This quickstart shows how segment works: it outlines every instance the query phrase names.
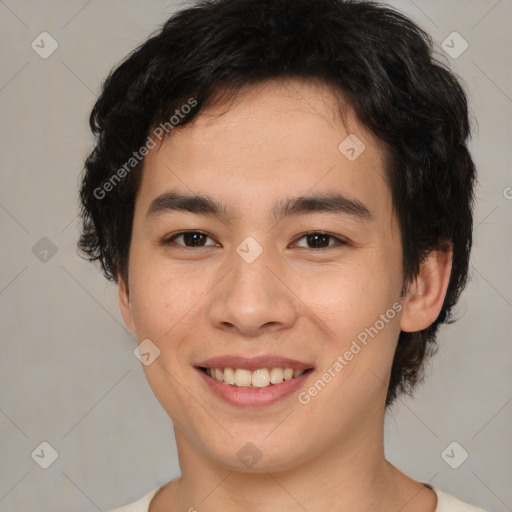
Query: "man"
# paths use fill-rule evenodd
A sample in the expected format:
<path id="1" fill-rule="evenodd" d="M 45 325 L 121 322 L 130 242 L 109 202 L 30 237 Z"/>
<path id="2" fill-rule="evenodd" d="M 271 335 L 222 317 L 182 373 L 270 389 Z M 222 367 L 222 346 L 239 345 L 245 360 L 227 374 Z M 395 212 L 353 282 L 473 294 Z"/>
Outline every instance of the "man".
<path id="1" fill-rule="evenodd" d="M 135 333 L 148 383 L 173 422 L 182 475 L 121 511 L 259 511 L 277 510 L 338 511 L 467 512 L 479 510 L 430 485 L 413 480 L 384 459 L 383 437 L 384 410 L 402 393 L 411 393 L 434 349 L 438 326 L 448 320 L 466 280 L 471 239 L 474 166 L 466 145 L 470 133 L 466 97 L 453 74 L 432 59 L 430 38 L 404 16 L 377 3 L 335 0 L 218 0 L 201 2 L 172 16 L 160 31 L 129 56 L 108 78 L 90 117 L 97 144 L 86 163 L 81 192 L 83 229 L 79 247 L 91 260 L 99 260 L 106 276 L 118 282 L 120 310 L 128 327 Z"/>

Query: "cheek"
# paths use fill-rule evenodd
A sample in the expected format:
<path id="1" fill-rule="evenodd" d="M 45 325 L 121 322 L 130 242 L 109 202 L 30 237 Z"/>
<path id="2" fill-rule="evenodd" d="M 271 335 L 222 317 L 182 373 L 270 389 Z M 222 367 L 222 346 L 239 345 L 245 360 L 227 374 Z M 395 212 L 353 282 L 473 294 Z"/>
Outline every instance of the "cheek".
<path id="1" fill-rule="evenodd" d="M 385 386 L 390 370 L 397 339 L 400 331 L 400 312 L 401 306 L 398 301 L 401 281 L 399 270 L 380 262 L 386 260 L 374 254 L 374 258 L 368 258 L 364 264 L 352 265 L 332 271 L 322 277 L 318 275 L 312 280 L 303 278 L 304 287 L 301 292 L 309 309 L 328 327 L 327 336 L 321 344 L 324 355 L 322 363 L 325 370 L 330 368 L 335 377 L 332 384 L 328 385 L 329 389 L 317 403 L 318 408 L 328 403 L 337 404 L 342 408 L 350 404 L 355 409 L 362 399 L 369 403 L 377 403 L 385 390 Z M 340 421 L 340 417 L 334 417 L 331 421 Z"/>
<path id="2" fill-rule="evenodd" d="M 330 336 L 346 342 L 356 337 L 361 331 L 375 323 L 396 301 L 399 296 L 400 281 L 391 267 L 386 267 L 379 263 L 378 258 L 369 258 L 365 261 L 357 264 L 336 266 L 314 274 L 303 271 L 292 286 L 297 290 L 301 290 L 297 294 L 307 306 L 326 326 Z"/>
<path id="3" fill-rule="evenodd" d="M 200 299 L 207 292 L 206 276 L 186 268 L 176 269 L 165 263 L 154 259 L 140 257 L 138 261 L 134 261 L 133 270 L 134 281 L 131 292 L 132 300 L 132 311 L 137 331 L 143 329 L 147 331 L 146 336 L 152 335 L 158 338 L 163 337 L 170 329 L 190 321 L 194 309 L 200 305 Z"/>
<path id="4" fill-rule="evenodd" d="M 329 328 L 327 338 L 318 342 L 318 348 L 322 350 L 322 372 L 301 397 L 301 404 L 307 403 L 312 418 L 317 417 L 332 425 L 350 425 L 353 420 L 362 416 L 366 408 L 381 404 L 385 394 L 397 339 L 400 331 L 400 304 L 397 300 L 398 286 L 392 276 L 379 276 L 372 272 L 361 271 L 348 275 L 332 273 L 329 278 L 314 281 L 322 287 L 308 286 L 309 294 L 303 289 L 303 296 L 308 298 L 306 305 Z"/>
<path id="5" fill-rule="evenodd" d="M 215 284 L 215 274 L 205 269 L 199 272 L 191 265 L 178 268 L 167 263 L 147 260 L 138 269 L 137 279 L 133 290 L 132 311 L 136 334 L 139 340 L 149 339 L 161 350 L 155 370 L 165 374 L 167 370 L 186 378 L 185 374 L 189 369 L 191 350 L 197 350 L 198 340 L 201 340 L 208 329 L 208 320 L 205 314 L 205 308 Z M 155 380 L 150 371 L 147 375 L 148 380 Z"/>

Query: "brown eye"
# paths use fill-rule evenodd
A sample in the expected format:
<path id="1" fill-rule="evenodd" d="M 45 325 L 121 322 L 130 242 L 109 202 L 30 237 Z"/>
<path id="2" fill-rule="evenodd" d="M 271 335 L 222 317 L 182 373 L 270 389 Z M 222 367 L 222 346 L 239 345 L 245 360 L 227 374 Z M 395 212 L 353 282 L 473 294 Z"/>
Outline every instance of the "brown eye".
<path id="1" fill-rule="evenodd" d="M 311 235 L 307 235 L 307 237 L 306 237 L 308 245 L 312 246 L 312 248 L 316 248 L 325 247 L 329 246 L 330 237 L 328 235 L 320 234 L 313 234 Z"/>
<path id="2" fill-rule="evenodd" d="M 322 249 L 336 246 L 345 244 L 345 242 L 339 238 L 325 233 L 319 232 L 314 233 L 308 233 L 302 236 L 299 240 L 305 239 L 306 245 L 298 243 L 296 244 L 300 247 L 304 247 L 314 249 Z M 332 240 L 335 243 L 331 243 Z"/>
<path id="3" fill-rule="evenodd" d="M 166 243 L 175 242 L 180 245 L 183 245 L 187 247 L 202 247 L 210 245 L 215 245 L 215 243 L 211 244 L 206 244 L 207 239 L 211 237 L 201 232 L 197 231 L 191 231 L 189 232 L 185 232 L 179 233 L 175 235 L 168 239 Z"/>

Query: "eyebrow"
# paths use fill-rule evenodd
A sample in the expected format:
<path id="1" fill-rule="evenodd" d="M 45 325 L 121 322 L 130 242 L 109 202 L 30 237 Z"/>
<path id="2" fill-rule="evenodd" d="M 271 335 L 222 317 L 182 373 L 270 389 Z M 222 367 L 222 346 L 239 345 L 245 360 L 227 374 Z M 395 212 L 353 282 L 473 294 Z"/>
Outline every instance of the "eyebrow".
<path id="1" fill-rule="evenodd" d="M 315 213 L 333 213 L 346 215 L 362 221 L 373 219 L 370 211 L 361 201 L 346 196 L 340 193 L 326 193 L 288 198 L 280 200 L 275 204 L 272 214 L 275 221 L 279 221 L 285 217 Z M 233 217 L 225 205 L 205 195 L 189 195 L 171 191 L 162 194 L 155 198 L 151 203 L 146 214 L 147 220 L 160 214 L 175 211 L 180 211 L 217 217 L 227 220 Z"/>

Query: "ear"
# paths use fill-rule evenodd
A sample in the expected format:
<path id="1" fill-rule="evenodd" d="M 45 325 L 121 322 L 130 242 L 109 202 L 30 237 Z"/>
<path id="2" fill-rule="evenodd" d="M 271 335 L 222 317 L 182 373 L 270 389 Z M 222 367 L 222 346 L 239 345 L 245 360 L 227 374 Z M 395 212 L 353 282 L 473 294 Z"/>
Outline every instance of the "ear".
<path id="1" fill-rule="evenodd" d="M 118 297 L 119 307 L 124 321 L 129 330 L 133 333 L 135 333 L 135 325 L 133 319 L 132 310 L 132 306 L 128 284 L 124 280 L 121 276 L 118 279 Z"/>
<path id="2" fill-rule="evenodd" d="M 407 332 L 416 332 L 427 328 L 435 321 L 441 311 L 449 282 L 451 272 L 453 251 L 451 249 L 446 251 L 432 251 L 420 266 L 420 270 L 414 281 L 409 287 L 404 304 L 404 308 L 401 320 L 401 330 Z"/>

